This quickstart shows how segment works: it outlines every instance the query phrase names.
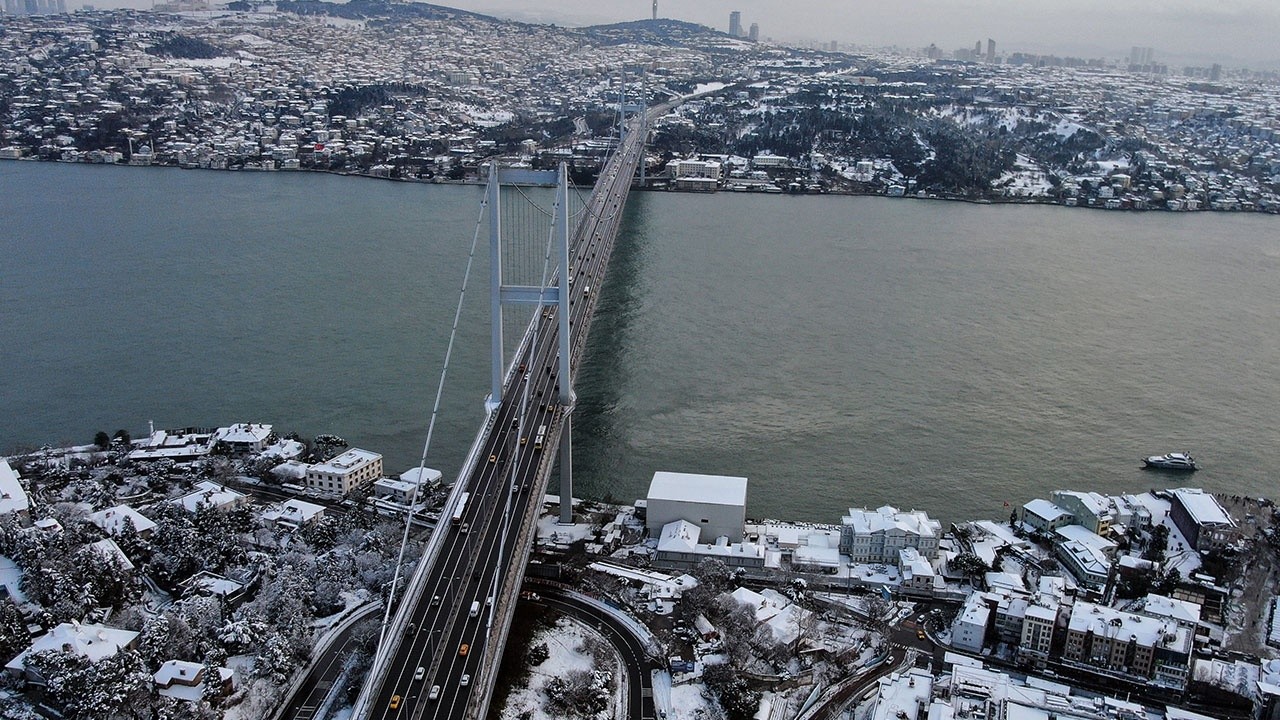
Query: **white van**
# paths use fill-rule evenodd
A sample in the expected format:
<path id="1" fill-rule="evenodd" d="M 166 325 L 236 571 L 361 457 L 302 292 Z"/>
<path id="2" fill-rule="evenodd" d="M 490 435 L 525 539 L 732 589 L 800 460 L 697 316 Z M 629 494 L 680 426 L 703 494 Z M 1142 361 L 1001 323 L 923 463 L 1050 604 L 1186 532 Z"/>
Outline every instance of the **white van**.
<path id="1" fill-rule="evenodd" d="M 470 608 L 470 617 L 475 617 L 479 615 L 480 605 L 479 601 L 473 601 Z"/>

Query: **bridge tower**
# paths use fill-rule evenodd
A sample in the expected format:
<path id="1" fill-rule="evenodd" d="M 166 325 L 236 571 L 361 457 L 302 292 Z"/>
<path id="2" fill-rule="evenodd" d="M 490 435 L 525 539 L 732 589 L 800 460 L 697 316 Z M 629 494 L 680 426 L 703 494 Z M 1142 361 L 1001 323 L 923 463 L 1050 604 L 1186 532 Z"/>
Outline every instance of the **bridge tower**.
<path id="1" fill-rule="evenodd" d="M 570 369 L 571 354 L 569 241 L 571 236 L 567 166 L 562 161 L 556 171 L 540 171 L 501 167 L 494 161 L 490 164 L 489 181 L 486 187 L 490 235 L 491 375 L 491 389 L 485 403 L 486 411 L 491 414 L 500 406 L 503 394 L 504 378 L 507 374 L 503 327 L 504 305 L 534 305 L 538 308 L 555 308 L 558 327 L 557 376 L 559 380 L 558 402 L 562 424 L 559 447 L 561 508 L 560 523 L 573 524 L 572 506 L 571 417 L 576 401 Z M 502 184 L 517 185 L 556 186 L 552 224 L 552 239 L 558 259 L 555 285 L 510 285 L 504 281 L 502 257 L 501 188 Z M 549 243 L 546 250 L 548 261 L 553 248 Z"/>

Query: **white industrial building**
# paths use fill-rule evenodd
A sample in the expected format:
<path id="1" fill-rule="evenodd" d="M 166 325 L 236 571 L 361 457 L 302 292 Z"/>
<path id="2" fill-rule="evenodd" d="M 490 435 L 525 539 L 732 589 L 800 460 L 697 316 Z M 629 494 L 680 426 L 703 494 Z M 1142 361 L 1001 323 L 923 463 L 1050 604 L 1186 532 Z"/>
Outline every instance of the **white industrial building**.
<path id="1" fill-rule="evenodd" d="M 729 542 L 739 542 L 743 539 L 747 478 L 739 477 L 663 472 L 655 472 L 648 492 L 646 528 L 651 537 L 657 537 L 666 525 L 677 520 L 685 520 L 699 527 L 701 537 L 712 543 L 719 537 L 727 537 Z"/>

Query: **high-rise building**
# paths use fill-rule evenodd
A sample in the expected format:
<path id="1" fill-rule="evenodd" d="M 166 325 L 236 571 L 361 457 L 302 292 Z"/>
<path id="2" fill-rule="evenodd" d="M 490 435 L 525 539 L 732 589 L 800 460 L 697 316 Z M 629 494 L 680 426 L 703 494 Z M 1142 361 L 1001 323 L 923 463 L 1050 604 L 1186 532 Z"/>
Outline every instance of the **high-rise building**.
<path id="1" fill-rule="evenodd" d="M 1214 63 L 1211 67 L 1209 77 L 1210 81 L 1216 82 L 1221 80 L 1222 70 L 1222 64 Z"/>
<path id="2" fill-rule="evenodd" d="M 758 23 L 753 22 L 750 26 L 748 36 L 749 40 L 754 43 L 759 41 L 759 28 Z"/>
<path id="3" fill-rule="evenodd" d="M 729 34 L 734 37 L 742 37 L 741 12 L 739 11 L 731 11 L 729 22 Z"/>
<path id="4" fill-rule="evenodd" d="M 987 41 L 987 45 L 986 62 L 993 65 L 996 61 L 996 44 L 994 40 L 989 38 Z"/>
<path id="5" fill-rule="evenodd" d="M 1130 61 L 1130 66 L 1137 69 L 1141 69 L 1142 67 L 1151 65 L 1153 61 L 1154 50 L 1150 47 L 1145 47 L 1133 46 L 1131 50 Z"/>

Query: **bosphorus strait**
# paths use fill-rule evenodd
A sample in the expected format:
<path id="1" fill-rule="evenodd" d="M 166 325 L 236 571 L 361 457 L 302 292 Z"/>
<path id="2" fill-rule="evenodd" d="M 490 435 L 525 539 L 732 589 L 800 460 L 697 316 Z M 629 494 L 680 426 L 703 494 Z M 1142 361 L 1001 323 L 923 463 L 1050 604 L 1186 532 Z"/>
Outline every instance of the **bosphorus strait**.
<path id="1" fill-rule="evenodd" d="M 574 442 L 579 495 L 625 499 L 641 496 L 655 469 L 749 476 L 748 514 L 835 523 L 849 505 L 918 507 L 946 521 L 1007 515 L 1008 508 L 1057 488 L 1135 491 L 1171 482 L 1140 470 L 1139 456 L 1188 448 L 1203 464 L 1194 482 L 1208 489 L 1273 496 L 1280 446 L 1276 431 L 1280 240 L 1272 218 L 1257 215 L 1094 212 L 1035 206 L 990 206 L 900 199 L 633 193 L 580 378 Z M 481 194 L 476 187 L 402 184 L 317 175 L 139 170 L 11 162 L 0 165 L 5 220 L 0 405 L 5 411 L 0 448 L 88 442 L 96 430 L 262 421 L 307 435 L 331 431 L 385 455 L 389 473 L 417 463 Z M 482 415 L 488 318 L 478 290 L 469 299 L 431 463 L 454 476 Z"/>

